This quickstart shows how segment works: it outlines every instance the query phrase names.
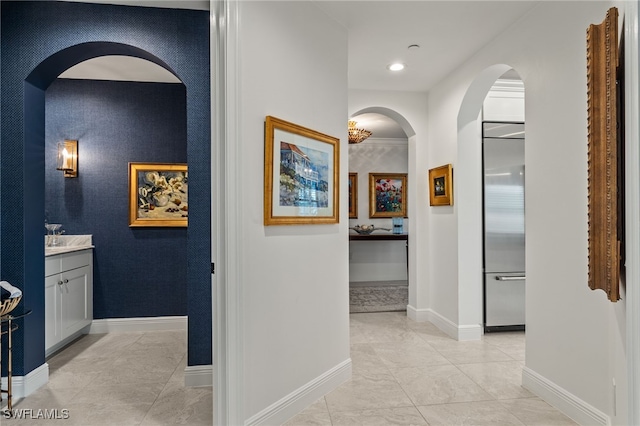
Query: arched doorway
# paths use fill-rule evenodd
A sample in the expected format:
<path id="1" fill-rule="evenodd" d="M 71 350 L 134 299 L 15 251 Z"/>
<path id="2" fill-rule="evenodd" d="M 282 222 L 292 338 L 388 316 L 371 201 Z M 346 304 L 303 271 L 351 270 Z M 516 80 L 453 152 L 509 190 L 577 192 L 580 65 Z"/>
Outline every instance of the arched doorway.
<path id="1" fill-rule="evenodd" d="M 21 304 L 34 312 L 25 318 L 14 335 L 13 369 L 14 377 L 24 376 L 24 389 L 32 390 L 46 382 L 43 345 L 44 334 L 43 287 L 44 262 L 37 262 L 43 257 L 44 245 L 38 244 L 43 235 L 44 212 L 42 200 L 43 146 L 34 142 L 43 139 L 42 127 L 25 124 L 44 120 L 44 103 L 32 101 L 44 97 L 44 88 L 64 69 L 87 58 L 107 54 L 129 55 L 155 61 L 179 75 L 187 90 L 187 152 L 189 167 L 189 197 L 200 201 L 190 206 L 187 248 L 189 258 L 187 283 L 189 319 L 188 366 L 202 366 L 203 374 L 212 361 L 211 283 L 212 241 L 217 241 L 211 223 L 212 185 L 211 105 L 212 95 L 210 34 L 211 18 L 208 12 L 159 8 L 129 7 L 117 5 L 59 2 L 2 2 L 2 90 L 0 193 L 2 209 L 1 226 L 0 270 L 2 278 L 24 290 Z M 96 49 L 90 52 L 78 50 L 89 46 Z M 16 396 L 20 386 L 15 386 Z"/>
<path id="2" fill-rule="evenodd" d="M 483 207 L 481 129 L 483 103 L 496 80 L 513 68 L 502 63 L 486 69 L 475 78 L 464 97 L 458 116 L 458 159 L 455 178 L 456 182 L 456 198 L 458 205 L 458 313 L 459 340 L 479 340 L 483 332 L 483 275 L 484 271 L 483 258 Z"/>
<path id="3" fill-rule="evenodd" d="M 173 74 L 177 75 L 166 63 L 150 53 L 136 47 L 118 43 L 106 42 L 90 42 L 73 46 L 60 51 L 41 62 L 27 77 L 24 84 L 24 125 L 25 129 L 23 149 L 24 159 L 24 186 L 30 189 L 21 194 L 24 206 L 24 219 L 22 228 L 24 248 L 23 265 L 25 294 L 29 294 L 28 304 L 35 312 L 28 327 L 24 327 L 24 342 L 16 342 L 24 347 L 25 358 L 24 373 L 28 372 L 44 364 L 42 341 L 39 336 L 44 326 L 44 299 L 42 283 L 43 271 L 43 263 L 42 226 L 44 222 L 44 205 L 45 123 L 45 92 L 61 72 L 76 64 L 95 57 L 111 55 L 119 55 L 140 58 L 154 63 Z M 186 117 L 186 99 L 182 88 L 184 114 Z M 186 146 L 186 123 L 182 135 Z M 182 232 L 186 250 L 186 228 Z M 183 299 L 186 300 L 187 287 L 185 278 L 185 285 Z M 187 161 L 187 154 L 185 149 L 183 162 Z M 118 156 L 114 151 L 111 155 Z M 90 168 L 84 170 L 90 173 Z M 82 172 L 82 162 L 80 168 Z"/>
<path id="4" fill-rule="evenodd" d="M 350 148 L 350 167 L 348 171 L 357 173 L 357 198 L 358 216 L 350 218 L 350 226 L 373 224 L 377 227 L 393 229 L 392 218 L 370 218 L 370 178 L 377 173 L 407 175 L 408 207 L 415 202 L 415 186 L 411 180 L 417 177 L 410 175 L 409 154 L 409 143 L 415 143 L 415 131 L 406 118 L 392 109 L 380 106 L 363 108 L 351 114 L 351 119 L 357 121 L 364 116 L 363 127 L 367 127 L 367 118 L 374 120 L 378 117 L 381 123 L 380 132 L 372 134 L 370 142 L 376 145 L 367 147 L 367 140 Z M 352 306 L 352 312 L 367 312 L 371 309 L 394 310 L 407 310 L 407 305 L 415 306 L 415 268 L 415 262 L 409 261 L 414 250 L 409 242 L 405 240 L 396 241 L 374 241 L 368 242 L 354 241 L 350 244 L 354 250 L 350 253 L 350 277 L 351 293 L 374 291 L 378 293 L 378 300 L 390 299 L 388 304 L 381 302 L 380 306 L 360 309 L 356 306 Z M 415 218 L 410 213 L 403 220 L 403 234 L 410 234 Z M 375 271 L 376 266 L 385 267 L 385 271 Z M 353 161 L 353 156 L 358 157 L 358 161 Z M 379 231 L 385 235 L 390 232 Z M 389 130 L 390 126 L 396 130 Z"/>

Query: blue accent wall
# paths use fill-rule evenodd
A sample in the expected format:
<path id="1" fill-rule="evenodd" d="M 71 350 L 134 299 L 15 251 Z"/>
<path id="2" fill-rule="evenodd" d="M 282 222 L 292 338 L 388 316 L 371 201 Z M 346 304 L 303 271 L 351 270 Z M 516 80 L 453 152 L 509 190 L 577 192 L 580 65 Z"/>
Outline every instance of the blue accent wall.
<path id="1" fill-rule="evenodd" d="M 188 365 L 211 364 L 211 277 L 210 273 L 211 243 L 210 119 L 209 12 L 69 2 L 15 1 L 1 1 L 0 31 L 0 81 L 1 85 L 0 130 L 0 277 L 23 289 L 23 305 L 34 310 L 33 314 L 24 319 L 14 337 L 14 375 L 25 375 L 44 363 L 44 251 L 42 227 L 45 219 L 44 194 L 45 91 L 58 75 L 67 68 L 91 57 L 113 54 L 123 54 L 152 60 L 173 72 L 183 82 L 186 89 L 187 160 L 189 167 L 189 225 L 187 232 L 187 311 L 189 318 Z M 109 315 L 110 302 L 103 305 L 105 317 Z M 116 294 L 102 294 L 109 298 L 122 298 Z M 103 270 L 107 265 L 97 265 Z"/>
<path id="2" fill-rule="evenodd" d="M 61 223 L 67 234 L 93 234 L 94 248 L 94 318 L 116 318 L 187 315 L 187 228 L 129 228 L 128 223 L 129 205 L 128 162 L 187 163 L 186 92 L 183 84 L 143 83 L 58 79 L 46 90 L 45 163 L 45 219 L 50 223 Z M 56 168 L 57 143 L 66 139 L 79 140 L 79 173 L 77 178 L 65 178 Z"/>

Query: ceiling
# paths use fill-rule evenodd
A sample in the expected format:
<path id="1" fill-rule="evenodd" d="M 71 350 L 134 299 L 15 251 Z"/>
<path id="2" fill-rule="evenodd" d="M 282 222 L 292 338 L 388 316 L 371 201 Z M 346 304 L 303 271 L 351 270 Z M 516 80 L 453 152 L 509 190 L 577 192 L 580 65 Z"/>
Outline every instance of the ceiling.
<path id="1" fill-rule="evenodd" d="M 531 10 L 540 0 L 485 1 L 481 0 L 469 1 L 448 0 L 444 1 L 420 0 L 405 1 L 395 0 L 353 1 L 311 0 L 325 13 L 346 28 L 348 32 L 348 87 L 352 89 L 426 92 L 471 57 L 474 53 L 510 27 Z M 65 72 L 59 77 L 138 81 L 178 82 L 176 78 L 165 70 L 149 62 L 123 57 L 103 57 L 84 62 Z M 398 125 L 378 114 L 357 117 L 358 125 L 374 132 L 372 137 L 385 138 L 406 137 Z M 95 0 L 92 2 L 208 10 L 208 0 L 156 0 L 152 1 L 116 0 Z M 406 64 L 404 71 L 392 72 L 386 67 L 395 60 Z M 419 47 L 409 48 L 411 44 Z"/>
<path id="2" fill-rule="evenodd" d="M 349 78 L 348 87 L 352 89 L 411 91 L 426 92 L 485 45 L 511 26 L 536 5 L 537 1 L 391 1 L 331 1 L 315 0 L 314 2 L 330 16 L 348 29 Z M 395 60 L 406 64 L 405 70 L 398 72 L 390 72 L 386 67 Z M 407 48 L 415 43 L 419 48 Z"/>

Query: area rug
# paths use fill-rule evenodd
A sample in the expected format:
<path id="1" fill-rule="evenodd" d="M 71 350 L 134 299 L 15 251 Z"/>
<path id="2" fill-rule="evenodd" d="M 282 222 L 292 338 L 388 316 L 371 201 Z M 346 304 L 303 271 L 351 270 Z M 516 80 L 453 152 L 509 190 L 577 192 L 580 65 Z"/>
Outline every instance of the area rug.
<path id="1" fill-rule="evenodd" d="M 374 283 L 350 283 L 349 293 L 350 301 L 350 313 L 372 312 L 405 311 L 408 303 L 408 288 L 406 281 L 392 282 Z"/>

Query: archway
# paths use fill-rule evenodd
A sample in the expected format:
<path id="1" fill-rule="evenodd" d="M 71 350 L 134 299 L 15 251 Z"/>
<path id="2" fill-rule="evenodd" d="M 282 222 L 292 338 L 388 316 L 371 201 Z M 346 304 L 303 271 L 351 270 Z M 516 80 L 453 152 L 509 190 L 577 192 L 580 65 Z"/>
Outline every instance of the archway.
<path id="1" fill-rule="evenodd" d="M 409 143 L 415 143 L 415 130 L 403 115 L 392 109 L 379 106 L 361 108 L 349 116 L 358 122 L 358 117 L 364 116 L 383 118 L 398 130 L 389 135 L 384 128 L 382 137 L 374 131 L 371 142 L 376 146 L 364 146 L 367 141 L 353 147 L 368 148 L 364 162 L 379 161 L 372 169 L 369 164 L 362 164 L 354 170 L 350 164 L 349 172 L 362 170 L 366 171 L 358 174 L 358 187 L 359 197 L 358 206 L 360 213 L 358 219 L 350 219 L 351 225 L 360 224 L 372 224 L 389 229 L 393 227 L 391 219 L 374 219 L 369 217 L 369 173 L 407 173 L 408 190 L 407 197 L 409 209 L 415 201 L 416 190 L 412 180 L 415 176 L 410 175 L 409 154 Z M 357 280 L 349 285 L 354 286 L 353 292 L 358 293 L 370 291 L 380 292 L 380 297 L 385 291 L 392 292 L 391 302 L 380 309 L 397 310 L 407 310 L 407 305 L 415 306 L 416 263 L 409 260 L 415 251 L 410 241 L 373 241 L 369 243 L 354 241 L 356 258 L 360 253 L 360 260 L 355 264 L 361 268 L 350 267 L 350 276 Z M 404 234 L 410 234 L 416 216 L 407 213 L 404 229 Z M 375 271 L 376 264 L 367 263 L 373 257 L 385 264 L 385 272 Z M 356 306 L 352 306 L 352 312 L 359 312 Z M 386 289 L 374 288 L 383 285 Z M 408 302 L 402 299 L 407 297 L 408 286 Z M 362 273 L 363 266 L 368 273 Z M 389 247 L 393 252 L 386 252 Z M 382 256 L 385 251 L 389 256 Z"/>
<path id="2" fill-rule="evenodd" d="M 24 289 L 29 295 L 28 305 L 34 310 L 34 319 L 30 322 L 29 327 L 24 327 L 24 351 L 25 357 L 24 374 L 44 364 L 44 344 L 41 331 L 44 327 L 44 290 L 41 279 L 44 275 L 43 264 L 42 225 L 44 221 L 44 216 L 45 112 L 45 91 L 63 71 L 85 60 L 101 56 L 117 55 L 136 57 L 155 63 L 177 77 L 176 73 L 163 61 L 148 52 L 136 47 L 120 43 L 106 42 L 89 42 L 72 46 L 51 55 L 34 68 L 24 81 L 24 126 L 25 130 L 23 147 L 24 163 L 24 187 L 30 189 L 22 193 L 24 208 L 23 234 L 24 252 Z"/>
<path id="3" fill-rule="evenodd" d="M 399 113 L 389 108 L 376 106 L 361 109 L 349 115 L 352 117 L 367 113 L 376 113 L 384 115 L 397 122 L 400 126 L 408 138 L 410 138 L 416 135 L 416 132 L 406 118 Z"/>
<path id="4" fill-rule="evenodd" d="M 483 265 L 482 180 L 478 177 L 482 176 L 480 116 L 484 101 L 495 81 L 512 67 L 505 64 L 497 64 L 482 71 L 474 80 L 465 94 L 460 109 L 457 122 L 458 132 L 458 155 L 455 179 L 455 195 L 458 205 L 458 314 L 458 340 L 479 340 L 482 334 L 483 312 Z"/>

